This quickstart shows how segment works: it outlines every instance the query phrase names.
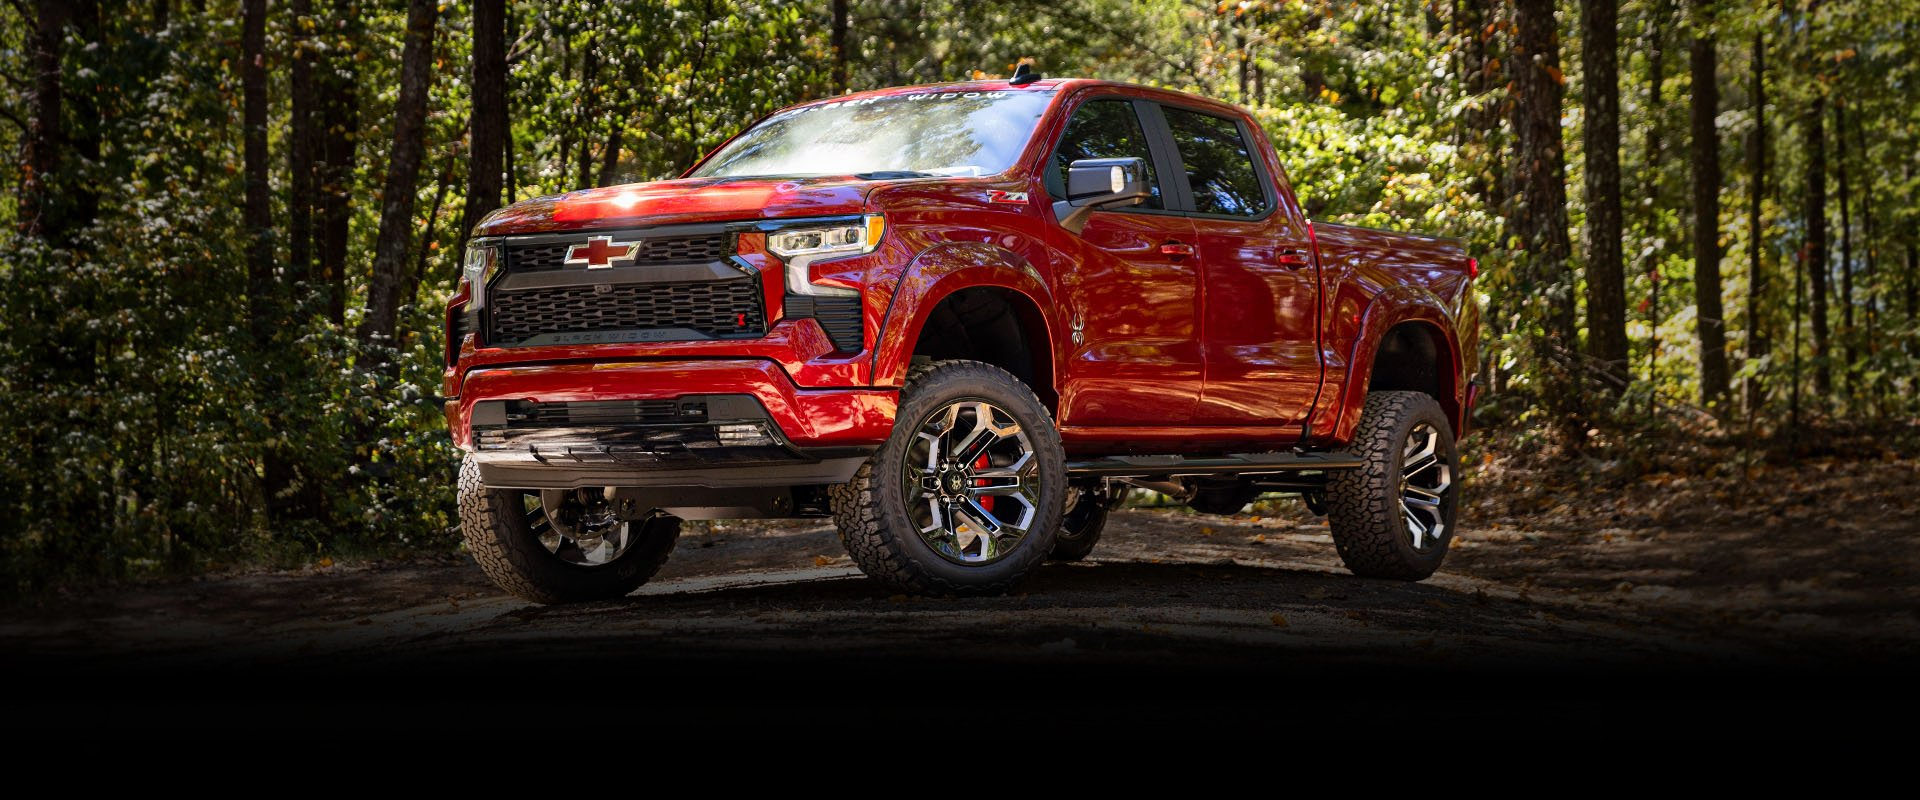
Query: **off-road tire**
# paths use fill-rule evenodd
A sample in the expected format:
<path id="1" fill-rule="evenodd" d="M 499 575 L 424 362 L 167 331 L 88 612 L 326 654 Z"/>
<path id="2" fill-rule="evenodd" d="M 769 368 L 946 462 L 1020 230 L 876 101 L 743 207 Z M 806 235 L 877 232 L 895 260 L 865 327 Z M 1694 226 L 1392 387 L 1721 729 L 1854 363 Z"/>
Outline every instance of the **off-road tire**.
<path id="1" fill-rule="evenodd" d="M 1361 468 L 1332 471 L 1325 499 L 1332 537 L 1342 561 L 1353 574 L 1364 577 L 1416 581 L 1429 577 L 1442 563 L 1453 535 L 1460 489 L 1456 478 L 1450 502 L 1445 505 L 1446 527 L 1437 542 L 1423 551 L 1415 549 L 1402 512 L 1400 484 L 1403 448 L 1414 427 L 1424 421 L 1440 432 L 1440 453 L 1447 464 L 1457 466 L 1458 456 L 1451 424 L 1436 400 L 1426 393 L 1407 391 L 1378 391 L 1368 394 L 1349 452 L 1365 460 Z"/>
<path id="2" fill-rule="evenodd" d="M 1049 557 L 1050 560 L 1067 562 L 1082 560 L 1090 554 L 1099 540 L 1110 511 L 1125 501 L 1129 488 L 1122 486 L 1103 499 L 1097 498 L 1098 489 L 1087 490 L 1077 489 L 1069 490 L 1086 492 L 1079 502 L 1063 513 L 1060 529 Z"/>
<path id="3" fill-rule="evenodd" d="M 985 596 L 1006 594 L 1047 557 L 1054 544 L 1066 491 L 1065 456 L 1052 417 L 1030 388 L 1003 369 L 975 361 L 951 360 L 918 364 L 908 374 L 892 434 L 848 483 L 830 487 L 829 499 L 842 542 L 860 570 L 892 591 L 929 596 Z M 947 560 L 930 547 L 911 523 L 899 477 L 907 449 L 924 417 L 952 402 L 969 398 L 981 398 L 1009 412 L 1030 436 L 1042 491 L 1030 532 L 1007 555 L 987 564 L 963 565 Z"/>
<path id="4" fill-rule="evenodd" d="M 617 558 L 606 564 L 586 566 L 564 562 L 544 547 L 529 526 L 519 491 L 485 487 L 477 464 L 470 455 L 463 461 L 459 484 L 458 507 L 465 544 L 481 568 L 501 589 L 528 601 L 541 604 L 574 603 L 623 598 L 653 577 L 667 560 L 680 533 L 680 519 L 668 515 L 633 521 L 635 541 Z"/>

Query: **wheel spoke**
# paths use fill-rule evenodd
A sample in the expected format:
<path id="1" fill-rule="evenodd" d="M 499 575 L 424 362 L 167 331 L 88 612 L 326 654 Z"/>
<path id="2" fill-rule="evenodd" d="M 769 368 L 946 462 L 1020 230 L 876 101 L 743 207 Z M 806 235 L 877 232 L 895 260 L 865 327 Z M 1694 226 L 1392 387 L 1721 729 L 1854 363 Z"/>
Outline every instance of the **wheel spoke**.
<path id="1" fill-rule="evenodd" d="M 970 522 L 981 529 L 983 533 L 990 536 L 1000 535 L 1003 525 L 992 513 L 987 511 L 976 499 L 968 498 L 960 508 Z"/>
<path id="2" fill-rule="evenodd" d="M 1038 467 L 1032 442 L 1012 415 L 991 403 L 977 398 L 954 402 L 922 419 L 914 444 L 925 441 L 925 456 L 915 449 L 904 466 L 903 485 L 911 495 L 908 504 L 922 539 L 944 558 L 971 565 L 996 561 L 1014 550 L 1031 528 L 1038 508 Z"/>
<path id="3" fill-rule="evenodd" d="M 984 485 L 968 487 L 966 491 L 974 497 L 1009 495 L 1018 494 L 1023 492 L 1025 482 L 1017 475 L 995 476 L 980 476 L 976 473 L 976 481 L 985 481 Z"/>

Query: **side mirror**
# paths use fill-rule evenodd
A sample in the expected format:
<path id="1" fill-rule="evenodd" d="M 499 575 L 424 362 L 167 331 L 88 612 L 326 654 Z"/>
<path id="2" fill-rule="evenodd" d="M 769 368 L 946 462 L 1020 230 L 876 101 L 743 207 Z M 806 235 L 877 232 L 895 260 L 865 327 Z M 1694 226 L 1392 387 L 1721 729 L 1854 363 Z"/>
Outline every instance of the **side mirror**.
<path id="1" fill-rule="evenodd" d="M 1151 195 L 1144 158 L 1084 159 L 1072 162 L 1068 170 L 1066 188 L 1067 199 L 1054 205 L 1062 227 L 1077 234 L 1083 230 L 1086 219 L 1095 208 L 1134 205 L 1142 202 Z"/>

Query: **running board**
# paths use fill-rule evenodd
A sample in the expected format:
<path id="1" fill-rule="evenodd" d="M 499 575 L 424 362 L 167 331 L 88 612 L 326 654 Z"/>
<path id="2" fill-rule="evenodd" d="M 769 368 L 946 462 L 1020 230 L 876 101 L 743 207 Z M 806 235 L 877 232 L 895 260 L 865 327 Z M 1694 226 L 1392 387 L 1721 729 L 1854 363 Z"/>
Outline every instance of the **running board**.
<path id="1" fill-rule="evenodd" d="M 1078 477 L 1143 478 L 1169 478 L 1214 475 L 1251 475 L 1296 473 L 1304 471 L 1353 469 L 1364 465 L 1364 460 L 1352 454 L 1337 452 L 1282 452 L 1278 453 L 1243 454 L 1206 458 L 1190 458 L 1179 456 L 1120 456 L 1084 461 L 1068 462 L 1067 467 L 1068 475 Z"/>

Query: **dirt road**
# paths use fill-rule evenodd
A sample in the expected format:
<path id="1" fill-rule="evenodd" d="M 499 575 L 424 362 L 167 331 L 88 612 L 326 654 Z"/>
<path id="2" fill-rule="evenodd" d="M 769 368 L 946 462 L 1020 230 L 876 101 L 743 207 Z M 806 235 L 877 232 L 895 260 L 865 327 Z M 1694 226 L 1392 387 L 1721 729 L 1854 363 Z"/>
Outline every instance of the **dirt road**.
<path id="1" fill-rule="evenodd" d="M 621 684 L 606 673 L 650 672 L 675 683 L 723 674 L 783 677 L 767 696 L 867 703 L 844 665 L 926 666 L 955 698 L 1017 691 L 1019 674 L 1067 676 L 1055 697 L 1085 697 L 1091 682 L 1131 687 L 1137 706 L 1170 709 L 1224 688 L 1211 682 L 1425 674 L 1370 700 L 1336 692 L 1319 697 L 1327 706 L 1392 712 L 1425 682 L 1553 687 L 1558 676 L 1609 676 L 1615 694 L 1587 690 L 1548 697 L 1602 717 L 1630 683 L 1669 686 L 1669 677 L 1723 688 L 1727 708 L 1748 708 L 1725 676 L 1748 676 L 1759 686 L 1778 686 L 1780 676 L 1892 675 L 1920 656 L 1920 552 L 1913 496 L 1895 490 L 1915 477 L 1912 463 L 1839 465 L 1825 479 L 1712 508 L 1726 484 L 1655 478 L 1576 514 L 1566 510 L 1578 492 L 1512 485 L 1467 509 L 1464 532 L 1442 573 L 1420 585 L 1358 580 L 1340 569 L 1324 524 L 1289 500 L 1259 516 L 1217 517 L 1170 509 L 1119 512 L 1091 561 L 1048 565 L 1014 597 L 964 600 L 891 597 L 858 575 L 825 523 L 692 524 L 657 581 L 621 602 L 535 608 L 497 592 L 464 557 L 233 574 L 46 600 L 0 613 L 0 651 L 14 667 L 73 675 L 324 675 L 339 680 L 525 667 L 543 674 L 563 696 Z M 1508 712 L 1536 702 L 1516 693 Z M 1912 702 L 1910 690 L 1881 702 Z M 1135 676 L 1159 688 L 1143 694 Z M 1868 691 L 1858 682 L 1834 691 Z"/>

